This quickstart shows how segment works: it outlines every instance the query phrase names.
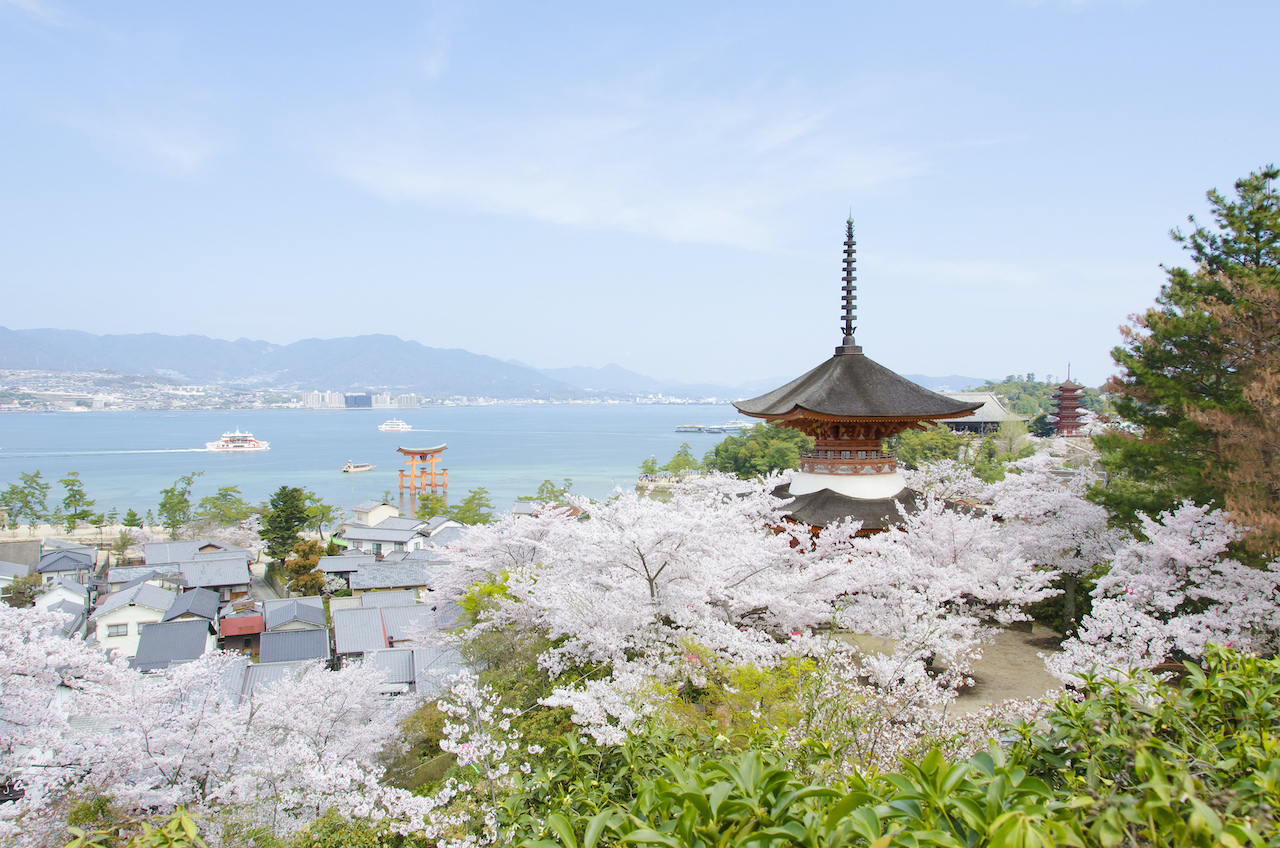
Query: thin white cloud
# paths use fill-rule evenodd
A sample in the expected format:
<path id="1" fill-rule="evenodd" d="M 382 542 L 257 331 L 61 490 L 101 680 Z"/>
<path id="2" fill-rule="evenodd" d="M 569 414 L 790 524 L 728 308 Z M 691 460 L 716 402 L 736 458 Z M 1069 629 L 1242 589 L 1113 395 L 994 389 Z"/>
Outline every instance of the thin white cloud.
<path id="1" fill-rule="evenodd" d="M 0 5 L 5 5 L 16 9 L 45 24 L 56 26 L 67 26 L 74 22 L 75 18 L 59 6 L 46 0 L 0 0 Z"/>
<path id="2" fill-rule="evenodd" d="M 829 190 L 862 191 L 912 176 L 921 169 L 914 153 L 866 142 L 830 107 L 808 110 L 791 105 L 715 103 L 686 104 L 660 109 L 619 96 L 614 101 L 628 106 L 548 117 L 483 118 L 415 115 L 343 138 L 324 153 L 328 163 L 339 175 L 380 196 L 393 200 L 431 203 L 520 216 L 567 226 L 628 231 L 676 241 L 755 247 L 766 246 L 775 239 L 774 213 L 790 202 Z"/>
<path id="3" fill-rule="evenodd" d="M 229 145 L 208 131 L 176 122 L 168 123 L 149 118 L 133 116 L 116 116 L 108 118 L 91 118 L 81 116 L 68 121 L 92 135 L 104 140 L 125 155 L 135 166 L 176 176 L 188 176 L 203 170 L 213 159 L 231 149 Z"/>

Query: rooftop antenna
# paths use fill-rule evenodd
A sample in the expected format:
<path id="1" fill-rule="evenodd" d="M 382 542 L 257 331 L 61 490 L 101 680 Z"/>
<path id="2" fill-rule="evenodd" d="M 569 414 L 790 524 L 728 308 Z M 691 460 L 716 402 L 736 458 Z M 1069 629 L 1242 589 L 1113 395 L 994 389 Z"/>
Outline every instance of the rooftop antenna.
<path id="1" fill-rule="evenodd" d="M 843 308 L 843 343 L 835 349 L 837 355 L 862 353 L 862 348 L 855 343 L 854 335 L 855 331 L 857 290 L 856 281 L 856 241 L 854 235 L 854 221 L 850 212 L 850 216 L 847 221 L 844 260 L 842 296 Z"/>

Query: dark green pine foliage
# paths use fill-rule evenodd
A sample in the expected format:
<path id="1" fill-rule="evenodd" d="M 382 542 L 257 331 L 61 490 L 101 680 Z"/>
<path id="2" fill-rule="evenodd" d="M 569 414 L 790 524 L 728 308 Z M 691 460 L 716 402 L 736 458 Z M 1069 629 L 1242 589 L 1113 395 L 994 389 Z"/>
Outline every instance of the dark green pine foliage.
<path id="1" fill-rule="evenodd" d="M 282 486 L 271 496 L 263 521 L 262 537 L 267 543 L 267 553 L 272 559 L 283 562 L 292 551 L 300 536 L 300 532 L 310 518 L 307 512 L 306 493 L 301 487 Z"/>
<path id="2" fill-rule="evenodd" d="M 813 449 L 814 441 L 811 437 L 791 428 L 767 424 L 757 424 L 737 436 L 727 437 L 704 455 L 703 463 L 708 470 L 734 474 L 743 479 L 753 479 L 774 471 L 798 467 L 800 455 Z"/>
<path id="3" fill-rule="evenodd" d="M 1108 383 L 1119 418 L 1137 428 L 1137 434 L 1111 434 L 1095 437 L 1109 479 L 1095 490 L 1095 497 L 1121 522 L 1134 523 L 1138 513 L 1156 514 L 1184 500 L 1221 507 L 1226 468 L 1216 436 L 1190 419 L 1187 410 L 1246 410 L 1237 363 L 1224 344 L 1217 323 L 1202 307 L 1208 297 L 1230 304 L 1233 299 L 1220 280 L 1253 280 L 1265 286 L 1280 286 L 1280 201 L 1275 186 L 1280 170 L 1271 165 L 1235 182 L 1235 198 L 1207 192 L 1215 227 L 1203 227 L 1192 217 L 1190 234 L 1175 230 L 1171 235 L 1191 253 L 1194 268 L 1171 268 L 1154 307 L 1132 318 L 1134 326 L 1122 328 L 1125 342 L 1111 353 L 1123 372 Z"/>

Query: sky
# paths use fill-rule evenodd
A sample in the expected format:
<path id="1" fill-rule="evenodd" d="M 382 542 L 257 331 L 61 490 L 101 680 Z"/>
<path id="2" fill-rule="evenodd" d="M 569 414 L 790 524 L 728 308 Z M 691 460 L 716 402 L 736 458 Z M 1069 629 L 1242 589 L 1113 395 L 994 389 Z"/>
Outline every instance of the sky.
<path id="1" fill-rule="evenodd" d="M 1028 372 L 1098 385 L 1115 371 L 1109 355 L 1128 316 L 1152 306 L 1168 267 L 1188 262 L 1168 232 L 1208 210 L 1204 195 L 1280 158 L 1274 47 L 1280 4 L 1264 2 L 949 0 L 909 2 L 444 2 L 78 3 L 0 0 L 0 326 L 197 335 L 275 342 L 381 333 L 548 368 L 615 363 L 653 377 L 729 384 L 794 377 L 825 360 L 840 341 L 840 272 L 846 217 L 856 218 L 859 258 L 858 341 L 871 358 L 901 373 L 999 378 Z"/>

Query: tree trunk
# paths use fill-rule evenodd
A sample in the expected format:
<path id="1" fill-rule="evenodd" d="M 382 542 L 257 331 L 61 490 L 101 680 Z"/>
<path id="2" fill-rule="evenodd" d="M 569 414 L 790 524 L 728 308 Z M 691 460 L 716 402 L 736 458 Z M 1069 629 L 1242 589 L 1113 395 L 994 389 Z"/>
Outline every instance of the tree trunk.
<path id="1" fill-rule="evenodd" d="M 1078 579 L 1075 575 L 1067 574 L 1064 578 L 1064 601 L 1063 636 L 1073 635 L 1077 629 L 1076 612 L 1076 595 Z"/>

